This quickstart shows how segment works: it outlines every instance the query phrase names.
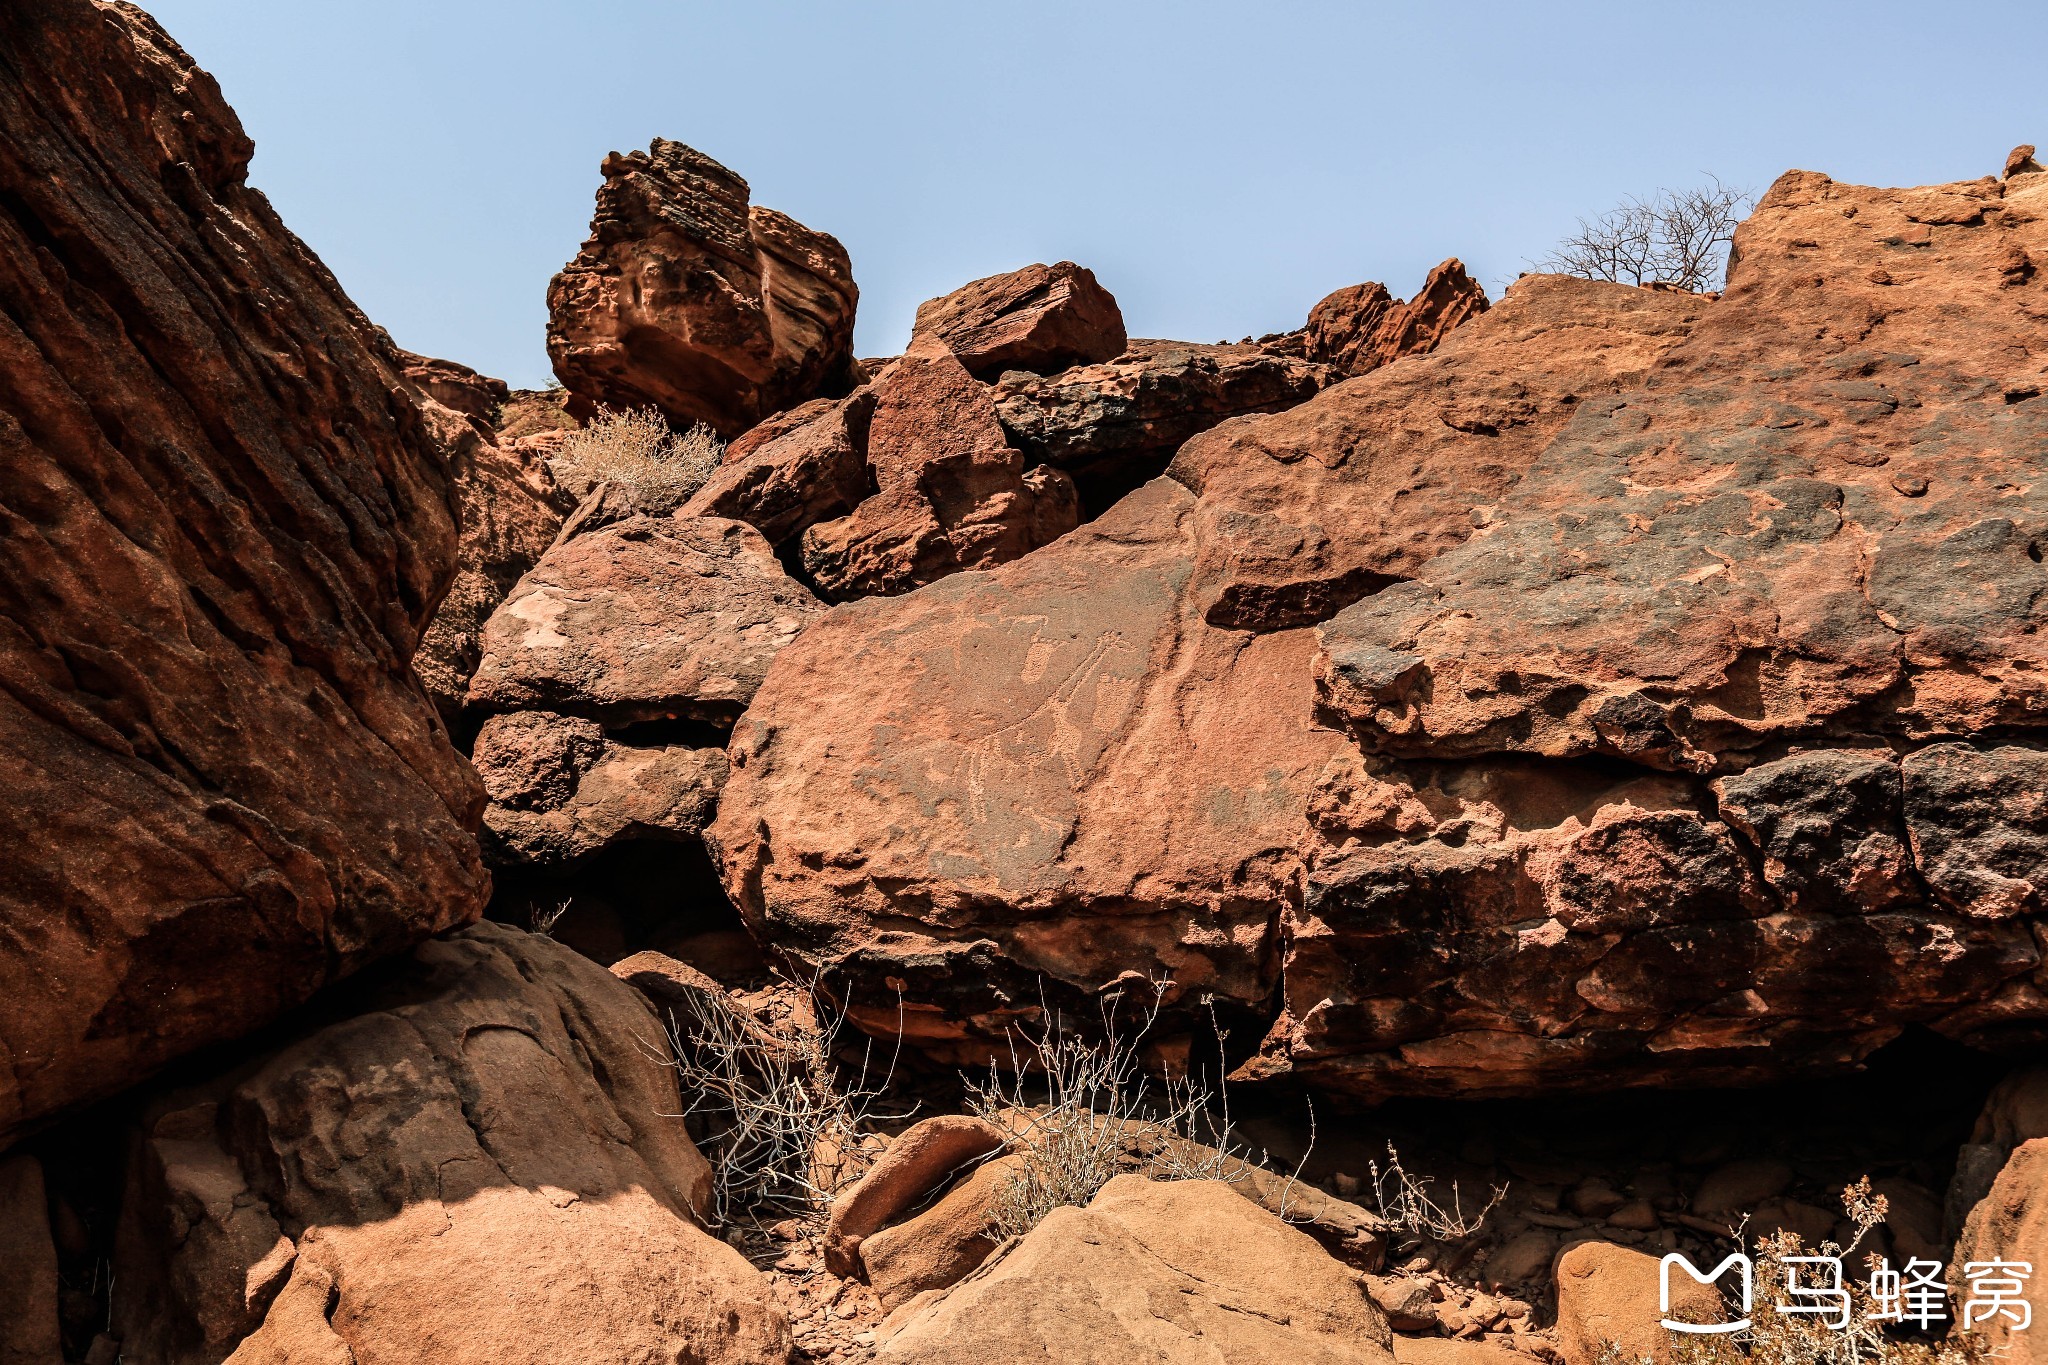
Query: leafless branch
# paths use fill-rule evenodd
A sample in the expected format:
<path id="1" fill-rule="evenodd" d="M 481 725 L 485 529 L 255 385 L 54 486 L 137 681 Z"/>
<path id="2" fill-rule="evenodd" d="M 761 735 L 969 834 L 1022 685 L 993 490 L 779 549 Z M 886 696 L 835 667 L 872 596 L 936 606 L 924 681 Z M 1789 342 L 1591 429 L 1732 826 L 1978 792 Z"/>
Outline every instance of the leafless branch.
<path id="1" fill-rule="evenodd" d="M 1709 176 L 1709 183 L 1684 191 L 1661 190 L 1652 198 L 1631 197 L 1598 219 L 1580 219 L 1578 229 L 1537 265 L 1540 270 L 1640 286 L 1662 284 L 1697 293 L 1717 286 L 1724 277 L 1729 246 L 1735 229 L 1754 203 L 1751 193 Z"/>

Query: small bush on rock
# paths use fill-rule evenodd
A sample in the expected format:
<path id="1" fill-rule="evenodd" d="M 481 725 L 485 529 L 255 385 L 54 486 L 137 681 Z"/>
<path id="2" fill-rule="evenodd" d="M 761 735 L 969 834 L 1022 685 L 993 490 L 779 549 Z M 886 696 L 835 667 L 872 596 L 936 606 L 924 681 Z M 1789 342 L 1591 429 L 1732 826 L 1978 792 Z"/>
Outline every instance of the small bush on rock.
<path id="1" fill-rule="evenodd" d="M 604 481 L 678 502 L 699 490 L 721 463 L 724 447 L 710 427 L 700 423 L 681 433 L 672 430 L 658 412 L 647 410 L 621 412 L 602 410 L 588 425 L 569 434 L 555 459 L 593 483 Z"/>

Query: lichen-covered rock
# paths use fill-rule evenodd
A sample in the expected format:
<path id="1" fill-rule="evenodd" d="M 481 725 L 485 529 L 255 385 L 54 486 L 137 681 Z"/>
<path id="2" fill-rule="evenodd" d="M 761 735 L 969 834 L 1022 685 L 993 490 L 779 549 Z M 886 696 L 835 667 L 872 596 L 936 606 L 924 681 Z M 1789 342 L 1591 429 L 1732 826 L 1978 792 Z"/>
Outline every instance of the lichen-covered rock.
<path id="1" fill-rule="evenodd" d="M 1110 360 L 1123 351 L 1127 340 L 1122 316 L 1116 301 L 1088 269 L 1063 261 L 1050 266 L 1039 264 L 972 282 L 940 298 L 927 301 L 917 310 L 912 343 L 935 342 L 948 350 L 978 379 L 991 379 L 1010 370 L 1050 373 L 1070 366 Z"/>
<path id="2" fill-rule="evenodd" d="M 1791 172 L 1738 231 L 1728 287 L 1720 298 L 1534 275 L 1436 345 L 1276 413 L 1226 422 L 1182 444 L 1163 479 L 1021 562 L 836 613 L 781 658 L 734 738 L 734 769 L 710 836 L 733 896 L 761 934 L 846 970 L 864 1027 L 893 1032 L 901 983 L 906 1034 L 937 1053 L 963 1055 L 1048 993 L 1076 1002 L 1132 974 L 1169 978 L 1168 1010 L 1195 991 L 1273 1022 L 1254 1066 L 1371 1096 L 1749 1082 L 1848 1066 L 1914 1023 L 1983 1047 L 2036 1045 L 2048 1031 L 2035 881 L 2047 574 L 2034 543 L 2048 532 L 2033 467 L 2048 440 L 2043 367 L 2025 359 L 2048 311 L 2048 175 L 1884 191 Z"/>
<path id="3" fill-rule="evenodd" d="M 328 1011 L 338 1018 L 220 1081 L 158 1102 L 136 1147 L 115 1271 L 123 1288 L 113 1301 L 123 1359 L 145 1365 L 318 1360 L 504 1365 L 598 1359 L 685 1359 L 739 1365 L 785 1359 L 790 1326 L 759 1274 L 692 1220 L 709 1195 L 710 1169 L 688 1138 L 660 1024 L 633 988 L 563 946 L 497 924 L 481 924 L 425 945 Z"/>
<path id="4" fill-rule="evenodd" d="M 516 587 L 483 628 L 482 660 L 468 690 L 471 704 L 491 710 L 542 710 L 589 717 L 611 724 L 682 718 L 729 725 L 749 703 L 773 659 L 824 606 L 786 573 L 760 534 L 744 523 L 716 518 L 633 514 L 578 534 L 566 533 Z"/>
<path id="5" fill-rule="evenodd" d="M 570 414 L 585 420 L 598 409 L 658 409 L 678 428 L 702 421 L 730 438 L 775 412 L 833 390 L 844 393 L 854 379 L 851 344 L 857 297 L 848 256 L 837 240 L 751 202 L 746 181 L 683 143 L 656 138 L 648 151 L 606 156 L 589 239 L 549 286 L 548 354 L 570 397 Z"/>
<path id="6" fill-rule="evenodd" d="M 133 1083 L 173 1057 L 260 1026 L 337 977 L 479 913 L 488 886 L 472 831 L 483 797 L 408 666 L 457 561 L 455 498 L 438 439 L 396 352 L 245 180 L 251 145 L 214 83 L 138 8 L 88 0 L 22 0 L 0 17 L 0 359 L 0 766 L 10 867 L 1 884 L 0 1144 L 24 1123 Z"/>

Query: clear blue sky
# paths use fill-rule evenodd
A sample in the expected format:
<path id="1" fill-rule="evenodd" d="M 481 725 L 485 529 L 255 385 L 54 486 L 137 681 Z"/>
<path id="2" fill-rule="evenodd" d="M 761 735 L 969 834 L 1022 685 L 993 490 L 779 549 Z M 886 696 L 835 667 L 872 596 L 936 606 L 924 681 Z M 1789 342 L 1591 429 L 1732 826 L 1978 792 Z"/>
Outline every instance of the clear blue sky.
<path id="1" fill-rule="evenodd" d="M 844 241 L 862 291 L 857 348 L 870 356 L 900 350 L 917 303 L 979 275 L 1065 257 L 1091 267 L 1121 301 L 1132 334 L 1208 341 L 1290 328 L 1331 288 L 1375 278 L 1404 296 L 1439 258 L 1460 255 L 1492 292 L 1574 225 L 1628 194 L 1694 182 L 1706 171 L 1759 190 L 1792 166 L 1865 183 L 1914 184 L 1995 174 L 2012 144 L 2048 140 L 2048 86 L 2030 73 L 2043 13 L 2018 3 L 1415 3 L 1029 3 L 752 0 L 720 5 L 636 0 L 142 0 L 219 81 L 258 145 L 252 177 L 370 315 L 405 344 L 529 386 L 546 381 L 544 287 L 584 237 L 602 155 L 666 135 L 698 147 L 748 178 L 756 198 Z"/>

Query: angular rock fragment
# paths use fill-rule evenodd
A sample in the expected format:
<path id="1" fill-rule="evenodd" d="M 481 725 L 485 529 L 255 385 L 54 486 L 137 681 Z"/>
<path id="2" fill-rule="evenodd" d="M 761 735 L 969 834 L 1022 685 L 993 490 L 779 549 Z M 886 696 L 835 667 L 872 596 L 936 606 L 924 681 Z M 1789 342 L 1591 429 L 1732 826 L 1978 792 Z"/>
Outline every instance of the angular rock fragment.
<path id="1" fill-rule="evenodd" d="M 1403 356 L 1425 354 L 1434 349 L 1451 330 L 1488 309 L 1489 303 L 1483 288 L 1466 273 L 1461 262 L 1452 257 L 1432 269 L 1419 293 L 1404 302 L 1393 299 L 1383 285 L 1372 282 L 1340 289 L 1325 297 L 1311 310 L 1305 329 L 1290 340 L 1307 360 L 1329 365 L 1346 377 L 1364 374 Z"/>
<path id="2" fill-rule="evenodd" d="M 478 733 L 472 758 L 492 803 L 485 812 L 486 852 L 494 865 L 560 868 L 629 840 L 677 841 L 698 837 L 712 816 L 728 767 L 722 750 L 682 745 L 629 745 L 608 739 L 596 721 L 541 712 L 519 712 L 490 717 Z"/>
<path id="3" fill-rule="evenodd" d="M 805 530 L 819 522 L 847 516 L 876 490 L 867 463 L 869 424 L 876 402 L 872 388 L 863 387 L 842 402 L 817 401 L 765 422 L 729 447 L 722 465 L 682 509 L 685 515 L 723 517 L 744 521 L 755 527 L 779 552 L 797 542 Z"/>
<path id="4" fill-rule="evenodd" d="M 1308 400 L 1333 377 L 1324 367 L 1250 346 L 1136 341 L 1113 359 L 1044 376 L 1009 374 L 995 382 L 995 409 L 1011 442 L 1031 460 L 1053 465 L 1073 474 L 1088 514 L 1097 515 L 1124 493 L 1162 472 L 1175 450 L 1190 437 L 1235 417 L 1281 410 Z"/>
<path id="5" fill-rule="evenodd" d="M 835 390 L 843 394 L 854 383 L 851 342 L 857 296 L 846 251 L 835 239 L 750 202 L 746 181 L 712 159 L 678 142 L 656 138 L 647 151 L 607 156 L 588 241 L 550 284 L 548 347 L 555 371 L 571 394 L 570 413 L 585 420 L 598 409 L 658 408 L 679 430 L 701 421 L 731 438 L 771 413 Z"/>
<path id="6" fill-rule="evenodd" d="M 1059 537 L 1078 523 L 1078 506 L 1071 480 L 1062 472 L 1041 466 L 1027 470 L 1024 455 L 1009 447 L 988 392 L 946 351 L 928 346 L 908 354 L 875 382 L 873 415 L 868 422 L 865 457 L 876 491 L 844 517 L 812 525 L 802 536 L 804 568 L 821 588 L 838 598 L 899 593 L 963 569 L 986 568 L 1016 558 Z"/>
<path id="7" fill-rule="evenodd" d="M 972 282 L 949 294 L 922 304 L 917 311 L 911 346 L 933 341 L 950 351 L 975 378 L 990 380 L 1008 370 L 1050 373 L 1072 366 L 1111 360 L 1125 349 L 1126 336 L 1122 315 L 1115 300 L 1089 270 L 1065 261 L 1049 266 L 1039 264 Z"/>

